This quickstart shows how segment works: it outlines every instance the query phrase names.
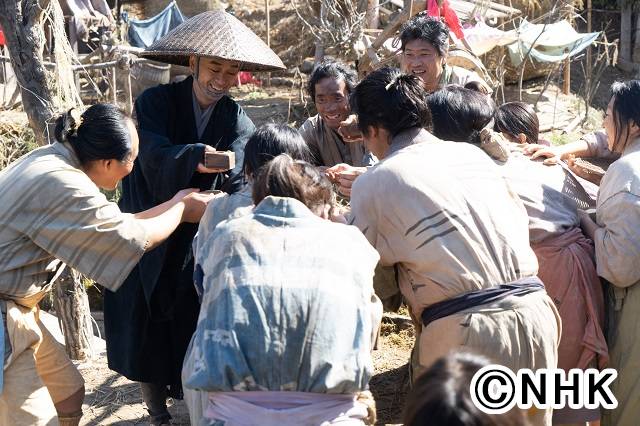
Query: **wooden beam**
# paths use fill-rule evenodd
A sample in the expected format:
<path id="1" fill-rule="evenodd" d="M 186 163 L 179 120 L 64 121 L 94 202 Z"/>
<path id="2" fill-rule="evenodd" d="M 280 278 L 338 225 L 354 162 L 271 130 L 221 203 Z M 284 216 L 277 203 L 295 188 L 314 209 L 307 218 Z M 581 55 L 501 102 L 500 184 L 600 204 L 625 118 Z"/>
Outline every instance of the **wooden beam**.
<path id="1" fill-rule="evenodd" d="M 631 61 L 631 34 L 632 8 L 627 2 L 621 9 L 620 46 L 620 59 L 626 61 Z"/>

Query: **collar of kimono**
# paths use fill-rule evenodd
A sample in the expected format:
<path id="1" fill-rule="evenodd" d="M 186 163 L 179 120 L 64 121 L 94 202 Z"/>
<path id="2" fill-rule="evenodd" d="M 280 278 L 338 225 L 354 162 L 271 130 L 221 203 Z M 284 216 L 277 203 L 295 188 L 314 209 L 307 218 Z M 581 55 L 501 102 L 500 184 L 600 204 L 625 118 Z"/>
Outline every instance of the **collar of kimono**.
<path id="1" fill-rule="evenodd" d="M 71 165 L 76 168 L 81 169 L 81 165 L 79 160 L 75 152 L 71 146 L 67 143 L 62 143 L 57 141 L 52 144 L 53 149 L 59 154 L 65 158 L 69 163 Z"/>
<path id="2" fill-rule="evenodd" d="M 308 209 L 303 203 L 294 198 L 271 196 L 265 198 L 255 207 L 254 212 L 255 215 L 288 218 L 305 218 L 310 217 L 319 218 Z"/>
<path id="3" fill-rule="evenodd" d="M 387 155 L 387 157 L 396 152 L 408 146 L 419 143 L 438 141 L 438 140 L 426 130 L 418 127 L 415 127 L 399 133 L 399 134 L 392 138 L 390 146 Z"/>

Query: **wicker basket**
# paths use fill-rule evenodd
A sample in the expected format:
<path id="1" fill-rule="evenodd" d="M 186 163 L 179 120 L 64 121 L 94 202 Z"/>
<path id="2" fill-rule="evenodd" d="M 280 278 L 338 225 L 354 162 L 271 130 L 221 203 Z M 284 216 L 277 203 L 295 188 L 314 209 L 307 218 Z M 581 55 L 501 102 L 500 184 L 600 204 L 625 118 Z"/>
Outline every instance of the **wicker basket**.
<path id="1" fill-rule="evenodd" d="M 135 62 L 131 69 L 131 85 L 132 95 L 136 97 L 149 87 L 158 86 L 156 85 L 169 83 L 170 79 L 171 65 L 158 62 L 145 61 L 146 62 Z"/>

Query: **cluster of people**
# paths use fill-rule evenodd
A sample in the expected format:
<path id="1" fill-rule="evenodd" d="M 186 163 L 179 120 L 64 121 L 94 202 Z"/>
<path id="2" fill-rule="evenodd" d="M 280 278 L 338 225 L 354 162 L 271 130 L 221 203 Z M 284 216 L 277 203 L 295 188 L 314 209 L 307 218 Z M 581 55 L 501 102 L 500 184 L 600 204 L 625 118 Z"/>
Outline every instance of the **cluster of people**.
<path id="1" fill-rule="evenodd" d="M 518 102 L 495 105 L 489 85 L 475 73 L 447 65 L 449 30 L 440 20 L 418 15 L 401 28 L 401 69 L 382 67 L 359 81 L 347 64 L 324 62 L 310 76 L 308 90 L 318 112 L 297 130 L 282 124 L 255 125 L 228 93 L 249 61 L 210 56 L 194 47 L 188 59 L 193 75 L 182 82 L 150 88 L 136 100 L 136 122 L 108 103 L 93 105 L 81 114 L 71 109 L 56 121 L 56 142 L 33 151 L 0 172 L 0 346 L 4 362 L 0 411 L 0 424 L 77 425 L 82 417 L 83 379 L 38 318 L 38 304 L 67 264 L 105 288 L 105 327 L 109 367 L 139 384 L 153 425 L 170 424 L 167 397 L 185 398 L 192 425 L 375 424 L 376 409 L 368 384 L 373 373 L 372 356 L 384 310 L 407 304 L 417 335 L 410 363 L 412 389 L 407 397 L 404 420 L 407 425 L 480 424 L 530 425 L 577 424 L 633 425 L 640 413 L 637 397 L 640 387 L 638 323 L 640 306 L 640 80 L 614 83 L 602 131 L 558 148 L 540 139 L 538 119 L 531 106 Z M 613 387 L 618 409 L 513 410 L 497 417 L 482 413 L 471 401 L 468 387 L 474 373 L 492 362 L 511 368 L 615 368 L 619 372 Z M 576 157 L 599 157 L 614 160 L 602 179 L 590 179 L 574 166 Z M 231 170 L 206 167 L 204 154 L 217 151 L 234 151 L 237 165 Z M 113 189 L 122 181 L 120 204 L 109 202 L 100 189 Z"/>

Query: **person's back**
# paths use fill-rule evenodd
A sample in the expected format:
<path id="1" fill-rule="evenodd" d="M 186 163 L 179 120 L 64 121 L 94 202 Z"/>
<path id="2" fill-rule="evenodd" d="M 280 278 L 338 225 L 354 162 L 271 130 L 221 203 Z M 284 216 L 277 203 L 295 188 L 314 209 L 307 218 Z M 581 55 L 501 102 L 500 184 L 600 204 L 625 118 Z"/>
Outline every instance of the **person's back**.
<path id="1" fill-rule="evenodd" d="M 373 370 L 370 353 L 375 326 L 372 314 L 380 307 L 374 300 L 372 278 L 378 256 L 356 228 L 324 220 L 296 198 L 268 195 L 259 202 L 252 214 L 220 223 L 211 237 L 212 251 L 202 264 L 205 291 L 197 328 L 186 362 L 194 365 L 193 371 L 183 374 L 185 388 L 210 391 L 210 403 L 204 417 L 221 420 L 242 416 L 246 421 L 261 421 L 265 424 L 314 424 L 346 418 L 368 418 L 366 405 L 353 403 L 356 396 L 366 391 Z"/>
<path id="2" fill-rule="evenodd" d="M 422 286 L 414 289 L 415 299 L 407 301 L 421 311 L 425 306 L 466 292 L 535 275 L 537 268 L 535 257 L 529 246 L 525 214 L 515 195 L 509 192 L 497 168 L 481 150 L 470 146 L 443 141 L 431 143 L 422 143 L 405 148 L 390 156 L 356 181 L 356 190 L 362 194 L 373 194 L 376 187 L 387 186 L 390 190 L 385 192 L 385 216 L 399 219 L 398 223 L 384 223 L 390 227 L 402 226 L 398 233 L 390 234 L 388 244 L 393 250 L 402 250 L 402 262 L 408 264 L 407 268 L 401 268 L 401 274 L 407 273 L 413 282 L 419 282 Z M 354 202 L 355 223 L 359 222 L 356 211 L 367 208 L 372 199 L 358 197 Z M 429 244 L 441 244 L 440 237 L 446 237 L 447 250 L 431 250 L 428 257 L 423 256 L 421 249 L 429 249 Z"/>
<path id="3" fill-rule="evenodd" d="M 559 235 L 578 226 L 579 222 L 577 211 L 579 202 L 584 206 L 589 202 L 588 197 L 580 192 L 579 183 L 566 171 L 559 165 L 545 165 L 540 161 L 533 161 L 520 150 L 518 146 L 513 146 L 509 158 L 502 166 L 502 170 L 510 185 L 523 202 L 529 216 L 530 239 L 532 243 L 538 243 L 550 237 Z"/>

